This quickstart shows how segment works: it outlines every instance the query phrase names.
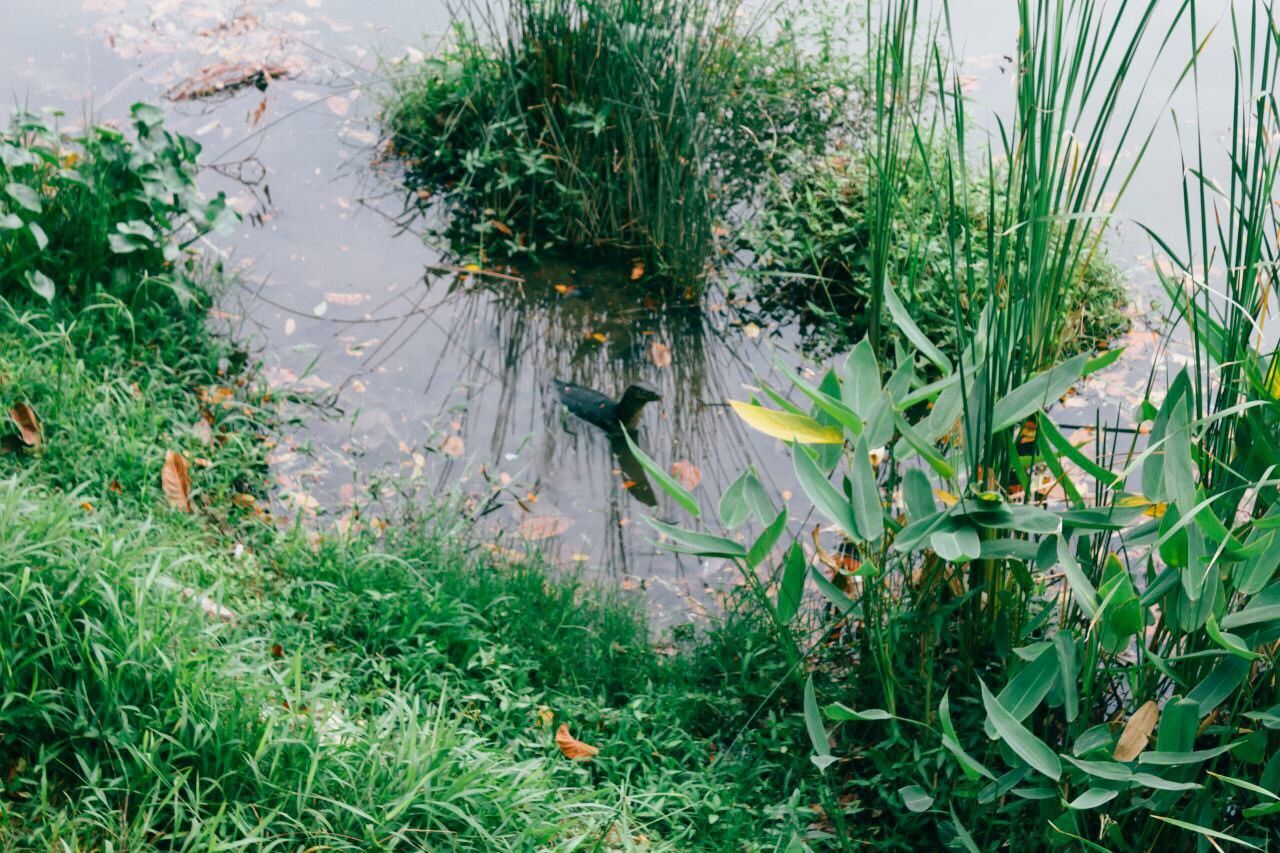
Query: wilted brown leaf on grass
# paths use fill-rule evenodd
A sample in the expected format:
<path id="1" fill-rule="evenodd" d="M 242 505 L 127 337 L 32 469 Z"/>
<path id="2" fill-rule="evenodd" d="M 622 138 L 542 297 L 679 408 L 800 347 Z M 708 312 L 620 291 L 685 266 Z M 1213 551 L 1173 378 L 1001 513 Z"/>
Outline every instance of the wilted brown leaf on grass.
<path id="1" fill-rule="evenodd" d="M 573 520 L 562 516 L 545 515 L 528 517 L 519 526 L 520 535 L 528 541 L 537 541 L 561 535 L 573 524 Z"/>
<path id="2" fill-rule="evenodd" d="M 10 417 L 19 430 L 19 438 L 23 444 L 37 450 L 42 444 L 42 436 L 39 422 L 35 413 L 26 403 L 18 402 L 9 411 Z"/>
<path id="3" fill-rule="evenodd" d="M 1127 722 L 1122 732 L 1113 755 L 1116 761 L 1129 761 L 1134 759 L 1146 748 L 1150 736 L 1155 727 L 1159 717 L 1159 705 L 1153 700 L 1149 700 L 1139 708 Z"/>
<path id="4" fill-rule="evenodd" d="M 685 489 L 691 490 L 697 487 L 702 479 L 702 474 L 699 468 L 691 462 L 684 460 L 677 460 L 671 464 L 670 472 Z"/>
<path id="5" fill-rule="evenodd" d="M 572 737 L 567 724 L 562 723 L 557 731 L 555 741 L 562 754 L 572 760 L 590 760 L 599 752 L 598 748 L 582 742 Z"/>
<path id="6" fill-rule="evenodd" d="M 651 341 L 649 348 L 649 353 L 650 359 L 655 366 L 661 368 L 669 366 L 672 360 L 672 356 L 670 348 L 666 345 L 657 341 Z"/>
<path id="7" fill-rule="evenodd" d="M 192 512 L 192 507 L 190 499 L 190 479 L 187 460 L 180 453 L 170 450 L 166 452 L 165 462 L 161 472 L 162 487 L 170 506 L 182 512 Z"/>

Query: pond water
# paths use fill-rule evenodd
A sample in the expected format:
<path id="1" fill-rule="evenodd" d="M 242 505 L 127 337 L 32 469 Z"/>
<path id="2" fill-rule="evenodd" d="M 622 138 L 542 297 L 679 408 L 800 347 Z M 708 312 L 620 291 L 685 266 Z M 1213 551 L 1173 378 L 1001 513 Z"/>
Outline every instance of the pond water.
<path id="1" fill-rule="evenodd" d="M 3 0 L 0 83 L 18 105 L 63 108 L 71 126 L 87 114 L 119 120 L 137 99 L 165 104 L 173 126 L 204 144 L 207 189 L 225 189 L 245 218 L 237 233 L 206 246 L 240 276 L 214 317 L 255 346 L 273 386 L 307 392 L 323 404 L 284 438 L 272 458 L 283 505 L 323 525 L 368 521 L 387 512 L 368 487 L 393 482 L 411 498 L 463 493 L 461 510 L 477 517 L 502 549 L 544 548 L 558 563 L 630 589 L 645 588 L 660 623 L 711 604 L 715 592 L 738 581 L 733 567 L 662 552 L 653 546 L 644 515 L 678 521 L 678 509 L 652 493 L 603 432 L 564 417 L 552 380 L 564 379 L 617 395 L 631 382 L 648 381 L 662 396 L 641 417 L 641 442 L 664 466 L 677 465 L 708 509 L 746 463 L 753 460 L 771 494 L 789 500 L 793 486 L 789 459 L 776 442 L 746 430 L 724 405 L 772 374 L 775 357 L 795 364 L 796 332 L 757 320 L 714 285 L 701 309 L 662 310 L 629 283 L 629 270 L 548 266 L 523 277 L 453 269 L 418 236 L 391 167 L 378 160 L 375 114 L 386 76 L 421 58 L 449 21 L 444 2 L 325 0 Z M 1085 427 L 1136 403 L 1159 342 L 1148 242 L 1137 227 L 1120 223 L 1113 244 L 1115 258 L 1134 279 L 1136 321 L 1122 365 L 1089 380 L 1065 405 L 1077 411 L 1063 418 Z M 955 35 L 984 126 L 1009 101 L 1008 62 L 1017 20 L 1009 0 L 959 0 L 952 4 Z M 1166 118 L 1122 210 L 1166 233 L 1179 233 L 1178 146 Z M 212 72 L 247 61 L 267 64 L 280 79 L 207 98 L 173 101 L 172 96 L 209 84 Z M 1202 91 L 1229 90 L 1229 46 L 1222 40 L 1201 78 Z M 1147 122 L 1158 115 L 1168 83 L 1153 83 Z M 1180 69 L 1166 61 L 1156 79 L 1170 81 Z"/>

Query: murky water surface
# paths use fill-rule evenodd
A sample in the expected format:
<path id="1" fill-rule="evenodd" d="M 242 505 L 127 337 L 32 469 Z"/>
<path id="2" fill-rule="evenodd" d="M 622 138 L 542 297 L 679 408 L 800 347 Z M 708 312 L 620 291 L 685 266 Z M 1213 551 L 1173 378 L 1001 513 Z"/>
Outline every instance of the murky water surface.
<path id="1" fill-rule="evenodd" d="M 550 266 L 521 277 L 454 270 L 417 235 L 422 223 L 407 214 L 392 166 L 378 160 L 375 114 L 387 78 L 419 60 L 448 25 L 443 2 L 324 0 L 0 0 L 0 84 L 17 105 L 62 108 L 73 126 L 89 113 L 102 120 L 121 119 L 137 99 L 166 104 L 174 127 L 202 142 L 208 167 L 205 187 L 226 190 L 245 219 L 237 233 L 209 244 L 241 277 L 213 319 L 245 334 L 258 350 L 274 387 L 308 392 L 326 405 L 283 441 L 272 460 L 283 504 L 323 525 L 372 520 L 384 510 L 367 487 L 392 480 L 420 497 L 463 491 L 468 510 L 499 534 L 499 547 L 521 550 L 535 543 L 563 564 L 631 589 L 645 588 L 662 621 L 701 607 L 737 578 L 732 567 L 657 551 L 643 516 L 679 520 L 680 511 L 653 491 L 606 433 L 564 415 L 552 380 L 566 379 L 616 396 L 632 382 L 647 381 L 662 395 L 642 413 L 642 444 L 665 466 L 673 466 L 710 509 L 736 473 L 753 460 L 773 495 L 789 500 L 793 486 L 789 459 L 776 442 L 749 432 L 725 408 L 725 399 L 744 397 L 777 357 L 793 360 L 795 331 L 755 322 L 716 285 L 701 309 L 662 310 L 629 282 L 628 270 Z M 1115 259 L 1132 275 L 1136 321 L 1122 365 L 1092 379 L 1064 404 L 1080 427 L 1132 411 L 1159 343 L 1149 243 L 1137 227 L 1121 222 L 1113 242 Z M 980 126 L 994 130 L 993 112 L 1007 109 L 1015 13 L 1009 0 L 956 0 L 952 16 Z M 1180 166 L 1174 120 L 1163 118 L 1122 212 L 1167 233 L 1180 233 Z M 1221 40 L 1201 76 L 1202 92 L 1230 92 L 1229 46 Z M 183 101 L 236 78 L 246 62 L 267 70 L 268 83 Z M 1150 85 L 1146 123 L 1155 121 L 1178 65 L 1166 60 Z M 1189 116 L 1194 102 L 1186 92 L 1174 100 Z M 1205 20 L 1225 3 L 1200 3 Z"/>

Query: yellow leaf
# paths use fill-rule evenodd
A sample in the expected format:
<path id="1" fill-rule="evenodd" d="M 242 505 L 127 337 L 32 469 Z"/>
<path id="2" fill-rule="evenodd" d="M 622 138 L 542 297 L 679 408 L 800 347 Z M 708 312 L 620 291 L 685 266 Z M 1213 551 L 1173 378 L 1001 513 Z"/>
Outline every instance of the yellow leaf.
<path id="1" fill-rule="evenodd" d="M 637 261 L 633 266 L 630 275 L 630 281 L 638 281 L 645 275 L 645 267 L 643 262 Z"/>
<path id="2" fill-rule="evenodd" d="M 192 512 L 192 506 L 190 500 L 190 479 L 187 461 L 182 455 L 169 449 L 166 454 L 161 476 L 162 488 L 171 506 L 182 512 Z"/>
<path id="3" fill-rule="evenodd" d="M 765 408 L 738 401 L 730 400 L 730 404 L 738 415 L 751 427 L 767 435 L 786 441 L 796 441 L 803 444 L 842 444 L 845 438 L 838 428 L 822 425 L 810 417 Z"/>
<path id="4" fill-rule="evenodd" d="M 935 488 L 932 493 L 947 506 L 954 506 L 958 501 L 958 497 L 944 490 Z"/>
<path id="5" fill-rule="evenodd" d="M 598 748 L 582 742 L 572 737 L 567 724 L 561 723 L 555 738 L 556 745 L 565 756 L 572 760 L 590 760 L 599 752 Z"/>
<path id="6" fill-rule="evenodd" d="M 1141 495 L 1124 495 L 1116 501 L 1116 507 L 1129 507 L 1146 506 L 1153 503 Z"/>
<path id="7" fill-rule="evenodd" d="M 1116 761 L 1130 761 L 1136 758 L 1146 747 L 1150 736 L 1159 718 L 1159 705 L 1153 700 L 1149 700 L 1138 709 L 1126 724 L 1122 732 L 1113 755 Z"/>

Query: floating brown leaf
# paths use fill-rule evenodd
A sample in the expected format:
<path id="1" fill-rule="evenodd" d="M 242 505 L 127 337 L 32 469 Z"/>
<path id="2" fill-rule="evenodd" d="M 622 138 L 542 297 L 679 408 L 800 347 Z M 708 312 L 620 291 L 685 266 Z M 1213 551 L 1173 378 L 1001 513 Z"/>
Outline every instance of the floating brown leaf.
<path id="1" fill-rule="evenodd" d="M 454 458 L 461 457 L 465 451 L 465 447 L 463 439 L 459 436 L 455 435 L 448 435 L 440 445 L 440 449 L 444 454 Z"/>
<path id="2" fill-rule="evenodd" d="M 672 475 L 685 489 L 690 490 L 696 488 L 702 480 L 702 474 L 699 468 L 691 462 L 684 460 L 678 460 L 672 463 L 670 471 Z"/>
<path id="3" fill-rule="evenodd" d="M 191 485 L 187 460 L 180 453 L 170 450 L 166 452 L 164 465 L 161 474 L 162 487 L 170 506 L 182 512 L 191 512 L 190 489 Z"/>
<path id="4" fill-rule="evenodd" d="M 669 366 L 672 360 L 672 356 L 670 348 L 666 345 L 658 341 L 651 341 L 649 348 L 649 355 L 652 362 L 656 367 L 663 368 Z"/>
<path id="5" fill-rule="evenodd" d="M 573 524 L 573 520 L 562 516 L 544 515 L 530 517 L 521 522 L 519 529 L 520 535 L 528 541 L 537 541 L 561 535 Z"/>
<path id="6" fill-rule="evenodd" d="M 599 752 L 598 748 L 577 740 L 570 735 L 567 723 L 562 723 L 556 733 L 555 741 L 562 754 L 572 760 L 580 760 L 589 761 Z"/>
<path id="7" fill-rule="evenodd" d="M 1153 700 L 1149 700 L 1139 708 L 1127 722 L 1122 732 L 1113 755 L 1115 761 L 1129 761 L 1135 759 L 1146 747 L 1150 736 L 1156 725 L 1160 714 L 1158 704 Z"/>
<path id="8" fill-rule="evenodd" d="M 39 422 L 35 413 L 26 403 L 18 402 L 9 410 L 9 416 L 18 429 L 21 442 L 25 445 L 34 449 L 38 449 L 43 441 Z"/>

